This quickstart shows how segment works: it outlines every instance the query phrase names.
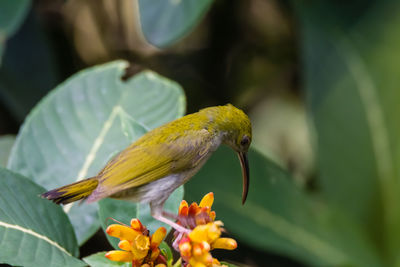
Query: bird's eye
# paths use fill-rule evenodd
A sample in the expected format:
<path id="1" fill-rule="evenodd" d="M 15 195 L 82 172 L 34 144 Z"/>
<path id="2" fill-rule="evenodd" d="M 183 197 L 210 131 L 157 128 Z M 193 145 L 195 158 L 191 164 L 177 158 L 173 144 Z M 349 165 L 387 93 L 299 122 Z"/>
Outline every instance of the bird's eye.
<path id="1" fill-rule="evenodd" d="M 250 140 L 248 136 L 244 135 L 242 138 L 241 143 L 240 141 L 241 146 L 247 146 L 249 144 Z"/>

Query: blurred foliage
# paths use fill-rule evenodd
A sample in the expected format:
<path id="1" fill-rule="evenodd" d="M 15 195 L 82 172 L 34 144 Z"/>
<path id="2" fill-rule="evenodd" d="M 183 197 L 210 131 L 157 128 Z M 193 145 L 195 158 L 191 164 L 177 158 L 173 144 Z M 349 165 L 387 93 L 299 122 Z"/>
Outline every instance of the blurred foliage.
<path id="1" fill-rule="evenodd" d="M 296 4 L 302 27 L 302 45 L 304 68 L 304 73 L 308 102 L 318 138 L 317 150 L 320 191 L 326 199 L 345 212 L 369 232 L 386 264 L 396 266 L 400 264 L 398 252 L 400 248 L 400 190 L 398 165 L 400 148 L 398 140 L 400 126 L 396 117 L 399 107 L 400 92 L 396 86 L 400 81 L 395 65 L 400 55 L 397 48 L 400 43 L 398 32 L 400 21 L 397 15 L 400 10 L 400 4 L 395 1 L 371 1 L 360 6 L 361 1 L 353 1 L 351 5 L 341 5 L 337 3 L 322 4 L 317 1 L 311 1 L 306 5 Z"/>
<path id="2" fill-rule="evenodd" d="M 7 39 L 15 33 L 23 21 L 29 8 L 31 0 L 4 0 L 0 2 L 0 61 L 1 63 L 1 58 L 4 51 L 4 44 Z"/>
<path id="3" fill-rule="evenodd" d="M 220 148 L 194 178 L 187 183 L 185 200 L 197 199 L 209 191 L 213 191 L 216 197 L 214 207 L 218 217 L 222 220 L 229 231 L 236 234 L 240 240 L 259 248 L 267 249 L 292 256 L 302 260 L 312 266 L 339 266 L 343 265 L 356 266 L 379 266 L 379 260 L 373 244 L 361 227 L 350 220 L 340 212 L 322 203 L 299 189 L 291 179 L 289 174 L 255 151 L 250 151 L 249 156 L 251 175 L 251 192 L 245 205 L 241 205 L 240 165 L 233 163 L 237 160 L 233 152 L 227 148 Z"/>
<path id="4" fill-rule="evenodd" d="M 161 0 L 138 0 L 140 23 L 143 34 L 148 42 L 160 48 L 168 46 L 174 43 L 184 35 L 188 33 L 199 21 L 211 5 L 213 0 L 198 1 L 196 0 L 188 0 L 184 1 L 180 0 L 167 1 Z"/>
<path id="5" fill-rule="evenodd" d="M 271 95 L 270 97 L 252 109 L 249 115 L 253 124 L 253 136 L 254 140 L 253 145 L 262 153 L 290 171 L 293 175 L 297 184 L 301 187 L 306 187 L 308 183 L 312 182 L 311 179 L 314 170 L 313 161 L 313 153 L 311 141 L 311 132 L 307 124 L 307 117 L 305 104 L 291 95 Z"/>
<path id="6" fill-rule="evenodd" d="M 33 107 L 46 93 L 60 82 L 59 77 L 59 71 L 61 67 L 57 65 L 57 61 L 53 53 L 53 48 L 47 37 L 39 20 L 35 14 L 31 12 L 17 33 L 7 41 L 7 49 L 4 54 L 0 68 L 0 100 L 11 112 L 14 117 L 18 122 L 22 122 L 26 116 Z"/>
<path id="7" fill-rule="evenodd" d="M 400 127 L 397 118 L 400 97 L 398 67 L 400 38 L 398 34 L 400 4 L 395 1 L 285 1 L 269 0 L 229 1 L 173 1 L 41 0 L 35 2 L 22 27 L 17 31 L 28 11 L 29 1 L 6 1 L 0 4 L 17 11 L 0 16 L 0 54 L 7 44 L 0 70 L 0 103 L 14 121 L 0 121 L 1 125 L 20 122 L 43 95 L 58 83 L 59 79 L 86 67 L 120 58 L 130 61 L 129 68 L 121 65 L 116 75 L 107 86 L 111 95 L 126 87 L 115 81 L 122 77 L 130 87 L 130 77 L 147 67 L 183 86 L 189 104 L 187 110 L 192 113 L 202 107 L 230 102 L 246 110 L 253 122 L 254 136 L 250 159 L 252 177 L 248 204 L 240 206 L 240 172 L 239 165 L 232 152 L 224 149 L 218 151 L 195 178 L 186 185 L 185 192 L 187 200 L 196 200 L 206 192 L 215 191 L 217 216 L 225 222 L 227 230 L 252 252 L 243 251 L 239 258 L 245 264 L 262 266 L 266 264 L 296 266 L 300 263 L 275 260 L 267 251 L 313 266 L 396 266 L 400 264 L 398 253 L 400 246 L 400 191 L 398 163 L 400 151 L 398 139 Z M 47 188 L 57 181 L 58 185 L 75 178 L 78 168 L 65 164 L 64 169 L 39 167 L 42 157 L 36 153 L 45 147 L 45 155 L 58 162 L 63 150 L 69 151 L 65 158 L 81 163 L 80 147 L 69 144 L 67 133 L 83 140 L 80 145 L 87 148 L 100 130 L 93 127 L 93 136 L 69 126 L 62 132 L 61 118 L 52 118 L 69 99 L 61 97 L 50 109 L 40 103 L 29 116 L 17 139 L 22 140 L 28 131 L 37 139 L 28 139 L 24 145 L 17 141 L 14 160 L 22 160 L 28 155 L 34 163 L 31 171 L 19 164 L 8 164 L 15 171 L 20 172 Z M 150 128 L 162 123 L 145 124 L 147 112 L 135 113 L 137 107 L 153 109 L 162 104 L 171 105 L 164 110 L 175 110 L 172 104 L 183 96 L 171 100 L 161 99 L 155 104 L 158 94 L 148 98 L 138 95 L 126 105 L 135 122 L 122 116 L 117 130 L 122 138 L 110 138 L 110 145 L 93 169 L 93 173 L 117 151 Z M 99 108 L 88 119 L 85 109 L 87 102 L 68 109 L 65 116 L 78 112 L 77 121 L 84 121 L 87 127 L 105 111 Z M 103 90 L 102 81 L 111 78 L 102 73 L 89 82 L 77 81 L 75 90 Z M 100 211 L 101 223 L 119 205 L 104 199 Z M 30 123 L 42 111 L 42 123 L 29 130 Z M 85 236 L 78 233 L 80 243 L 89 238 L 100 223 L 96 220 L 92 231 Z M 92 255 L 84 261 L 103 261 L 102 256 Z M 177 112 L 163 121 L 183 115 L 182 105 Z M 151 84 L 143 81 L 136 86 L 150 90 Z M 7 155 L 11 142 L 7 142 L 3 155 Z M 92 95 L 84 101 L 96 101 L 96 97 Z M 98 218 L 96 208 L 91 218 Z M 43 172 L 47 178 L 40 182 Z M 257 255 L 251 260 L 246 255 Z M 50 133 L 57 128 L 56 135 Z"/>
<path id="8" fill-rule="evenodd" d="M 5 136 L 0 136 L 0 166 L 1 168 L 5 168 L 7 164 L 8 159 L 11 151 L 11 149 L 15 141 L 15 136 L 11 135 L 3 135 Z"/>

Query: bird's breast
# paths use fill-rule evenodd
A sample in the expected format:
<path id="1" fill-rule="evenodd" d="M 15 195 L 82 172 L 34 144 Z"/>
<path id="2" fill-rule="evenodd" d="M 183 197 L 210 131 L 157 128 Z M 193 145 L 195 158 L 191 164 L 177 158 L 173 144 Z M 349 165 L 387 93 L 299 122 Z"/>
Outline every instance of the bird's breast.
<path id="1" fill-rule="evenodd" d="M 157 202 L 164 203 L 170 194 L 181 185 L 185 183 L 191 177 L 189 172 L 183 172 L 185 173 L 173 174 L 169 175 L 165 177 L 141 186 L 127 189 L 119 192 L 111 196 L 113 198 L 129 200 L 142 203 L 152 203 Z"/>

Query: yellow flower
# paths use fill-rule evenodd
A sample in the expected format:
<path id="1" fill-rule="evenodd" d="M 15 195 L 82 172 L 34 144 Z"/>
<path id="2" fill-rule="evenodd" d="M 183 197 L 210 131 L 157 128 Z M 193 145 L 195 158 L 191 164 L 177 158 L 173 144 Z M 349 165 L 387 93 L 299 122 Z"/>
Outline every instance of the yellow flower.
<path id="1" fill-rule="evenodd" d="M 214 221 L 216 222 L 211 222 L 204 225 L 199 225 L 195 228 L 186 236 L 181 239 L 179 243 L 179 251 L 183 260 L 191 267 L 193 267 L 222 266 L 217 260 L 213 258 L 210 252 L 211 250 L 216 248 L 232 250 L 236 248 L 237 244 L 235 240 L 230 238 L 221 238 L 221 226 L 223 226 L 222 221 Z"/>
<path id="2" fill-rule="evenodd" d="M 132 262 L 132 267 L 140 266 L 144 267 L 147 266 L 151 267 L 155 266 L 159 267 L 166 266 L 166 260 L 160 253 L 159 245 L 165 237 L 166 233 L 166 229 L 163 227 L 158 228 L 152 236 L 149 236 L 149 232 L 138 219 L 132 219 L 130 227 L 118 224 L 114 224 L 109 226 L 106 231 L 108 235 L 121 239 L 118 245 L 121 250 L 108 251 L 105 256 L 112 261 Z"/>

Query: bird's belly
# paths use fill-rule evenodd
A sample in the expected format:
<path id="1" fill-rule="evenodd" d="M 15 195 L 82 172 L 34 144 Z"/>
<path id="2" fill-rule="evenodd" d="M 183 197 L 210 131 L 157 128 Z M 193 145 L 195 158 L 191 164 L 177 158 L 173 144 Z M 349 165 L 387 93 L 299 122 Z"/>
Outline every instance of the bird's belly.
<path id="1" fill-rule="evenodd" d="M 188 177 L 188 173 L 181 173 L 179 174 L 173 174 L 141 186 L 124 190 L 113 195 L 110 197 L 120 199 L 131 200 L 137 202 L 145 203 L 156 202 L 163 203 L 173 191 L 186 182 L 192 176 Z"/>
<path id="2" fill-rule="evenodd" d="M 109 197 L 120 199 L 131 200 L 137 202 L 146 203 L 150 203 L 154 205 L 160 204 L 161 205 L 165 202 L 171 193 L 180 186 L 187 182 L 194 174 L 198 172 L 211 155 L 212 151 L 203 157 L 201 161 L 193 168 L 187 170 L 183 172 L 176 174 L 172 174 L 163 178 L 154 181 L 144 185 L 127 189 L 114 194 Z"/>

